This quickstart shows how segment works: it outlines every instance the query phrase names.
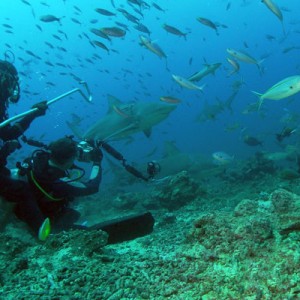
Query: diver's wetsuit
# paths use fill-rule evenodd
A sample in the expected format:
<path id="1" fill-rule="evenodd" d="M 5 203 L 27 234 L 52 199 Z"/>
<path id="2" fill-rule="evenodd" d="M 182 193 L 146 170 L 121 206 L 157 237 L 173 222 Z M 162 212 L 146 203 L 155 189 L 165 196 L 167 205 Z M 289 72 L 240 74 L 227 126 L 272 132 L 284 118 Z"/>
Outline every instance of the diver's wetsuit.
<path id="1" fill-rule="evenodd" d="M 0 140 L 2 144 L 2 147 L 0 147 L 0 195 L 6 200 L 10 202 L 18 203 L 18 208 L 22 210 L 24 216 L 27 216 L 25 221 L 36 233 L 38 230 L 45 218 L 37 205 L 33 194 L 28 183 L 24 181 L 15 179 L 10 177 L 10 170 L 6 166 L 8 156 L 16 149 L 12 149 L 10 142 L 17 139 L 30 125 L 30 124 L 36 116 L 35 114 L 24 117 L 21 121 L 16 123 L 12 126 L 8 125 L 0 129 Z M 32 214 L 36 215 L 35 219 L 30 218 Z M 1 120 L 4 120 L 3 115 Z"/>
<path id="2" fill-rule="evenodd" d="M 49 217 L 53 228 L 52 232 L 57 232 L 61 230 L 65 230 L 73 228 L 81 228 L 81 226 L 73 225 L 80 218 L 80 213 L 68 207 L 69 202 L 74 198 L 72 197 L 89 195 L 97 193 L 101 182 L 102 174 L 100 163 L 93 163 L 92 172 L 94 176 L 84 183 L 80 181 L 71 181 L 68 177 L 68 172 L 62 170 L 49 164 L 49 153 L 40 150 L 31 160 L 32 170 L 29 175 L 28 178 L 40 209 L 45 217 Z M 35 218 L 35 214 L 30 217 Z"/>
<path id="3" fill-rule="evenodd" d="M 24 117 L 13 125 L 8 124 L 0 129 L 0 196 L 4 197 L 6 201 L 19 203 L 19 206 L 23 208 L 25 214 L 29 214 L 29 212 L 34 212 L 42 218 L 41 214 L 28 184 L 21 180 L 17 180 L 10 177 L 10 170 L 6 168 L 8 156 L 18 148 L 20 147 L 17 140 L 29 127 L 32 121 L 37 117 L 43 115 L 45 112 L 38 111 Z M 0 123 L 8 119 L 8 113 L 7 115 L 9 93 L 5 86 L 0 86 Z M 28 219 L 28 224 L 34 229 L 39 228 L 43 221 L 38 219 L 32 220 Z"/>
<path id="4" fill-rule="evenodd" d="M 11 149 L 10 145 L 10 141 L 17 140 L 29 127 L 31 123 L 36 117 L 40 116 L 40 114 L 33 113 L 23 118 L 19 121 L 12 125 L 9 124 L 1 128 L 0 129 L 0 139 L 3 145 L 0 148 L 0 173 L 2 173 L 1 171 L 2 167 L 5 167 L 7 163 L 7 157 L 16 149 Z M 0 110 L 0 122 L 1 122 L 5 121 L 8 117 L 5 111 L 3 111 L 3 107 L 1 107 Z M 0 100 L 1 106 L 2 106 L 2 103 L 0 98 Z"/>

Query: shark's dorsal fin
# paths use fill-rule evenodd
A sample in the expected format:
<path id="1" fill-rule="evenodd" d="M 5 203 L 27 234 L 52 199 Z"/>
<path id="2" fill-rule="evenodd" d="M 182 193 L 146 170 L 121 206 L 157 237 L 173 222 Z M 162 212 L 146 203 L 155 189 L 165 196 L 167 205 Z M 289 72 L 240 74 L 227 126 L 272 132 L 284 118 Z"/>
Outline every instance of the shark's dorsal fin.
<path id="1" fill-rule="evenodd" d="M 68 121 L 66 121 L 67 126 L 68 126 L 76 137 L 76 138 L 81 139 L 82 139 L 83 135 L 83 134 L 76 124 Z"/>
<path id="2" fill-rule="evenodd" d="M 112 113 L 114 110 L 114 106 L 116 107 L 120 107 L 118 106 L 122 105 L 122 101 L 115 97 L 115 96 L 109 94 L 107 95 L 108 103 L 108 113 Z"/>

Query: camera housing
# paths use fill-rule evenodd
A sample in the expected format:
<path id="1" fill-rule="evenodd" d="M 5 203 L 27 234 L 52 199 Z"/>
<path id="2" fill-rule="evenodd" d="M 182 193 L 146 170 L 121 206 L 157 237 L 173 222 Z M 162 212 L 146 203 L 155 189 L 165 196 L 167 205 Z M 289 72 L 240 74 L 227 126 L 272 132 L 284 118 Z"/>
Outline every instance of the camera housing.
<path id="1" fill-rule="evenodd" d="M 82 141 L 77 144 L 78 153 L 77 156 L 78 161 L 83 162 L 90 162 L 92 159 L 91 154 L 94 148 L 87 142 L 86 141 Z"/>
<path id="2" fill-rule="evenodd" d="M 161 168 L 158 162 L 155 161 L 151 161 L 147 163 L 147 172 L 150 179 L 154 178 L 154 176 L 158 174 L 160 172 Z"/>

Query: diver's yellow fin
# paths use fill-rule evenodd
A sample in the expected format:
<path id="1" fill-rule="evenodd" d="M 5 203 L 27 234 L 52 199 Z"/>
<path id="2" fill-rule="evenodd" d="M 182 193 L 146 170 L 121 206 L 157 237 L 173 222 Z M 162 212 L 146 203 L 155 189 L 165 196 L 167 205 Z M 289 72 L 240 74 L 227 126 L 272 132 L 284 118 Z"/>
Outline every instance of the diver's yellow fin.
<path id="1" fill-rule="evenodd" d="M 38 239 L 41 241 L 45 241 L 49 235 L 51 231 L 51 227 L 50 220 L 49 218 L 46 218 L 42 224 L 39 229 L 38 235 Z"/>

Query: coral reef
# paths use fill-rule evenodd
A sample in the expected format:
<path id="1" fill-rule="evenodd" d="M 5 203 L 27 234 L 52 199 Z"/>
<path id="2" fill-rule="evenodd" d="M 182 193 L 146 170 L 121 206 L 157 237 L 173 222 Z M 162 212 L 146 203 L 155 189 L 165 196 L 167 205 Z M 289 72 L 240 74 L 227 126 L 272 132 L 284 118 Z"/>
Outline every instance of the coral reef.
<path id="1" fill-rule="evenodd" d="M 107 235 L 101 231 L 80 231 L 76 230 L 53 235 L 44 243 L 39 242 L 29 234 L 22 223 L 16 222 L 7 226 L 1 237 L 0 253 L 1 257 L 0 299 L 109 299 L 159 299 L 185 300 L 202 299 L 298 299 L 300 295 L 300 275 L 299 270 L 300 254 L 300 197 L 291 191 L 299 185 L 296 179 L 289 182 L 289 189 L 278 188 L 282 183 L 275 177 L 261 177 L 248 185 L 232 184 L 226 189 L 227 182 L 217 190 L 213 181 L 206 183 L 204 195 L 202 185 L 184 173 L 179 173 L 163 185 L 157 186 L 147 194 L 143 192 L 134 194 L 135 199 L 157 201 L 158 205 L 152 211 L 156 221 L 154 232 L 147 236 L 119 244 L 107 245 Z M 176 210 L 163 202 L 168 197 L 172 197 Z M 109 213 L 114 218 L 120 207 L 114 207 Z M 187 200 L 176 204 L 187 192 Z M 260 188 L 276 186 L 271 192 Z M 172 193 L 178 185 L 181 190 Z M 123 199 L 130 198 L 130 194 L 126 194 Z M 81 201 L 82 214 L 85 206 Z M 99 205 L 99 201 L 95 200 L 94 205 Z"/>
<path id="2" fill-rule="evenodd" d="M 205 190 L 197 184 L 198 183 L 189 176 L 187 171 L 182 171 L 176 175 L 171 177 L 168 183 L 159 190 L 153 193 L 152 198 L 159 202 L 162 207 L 166 208 L 171 211 L 176 210 L 194 200 L 195 198 L 205 194 Z"/>

